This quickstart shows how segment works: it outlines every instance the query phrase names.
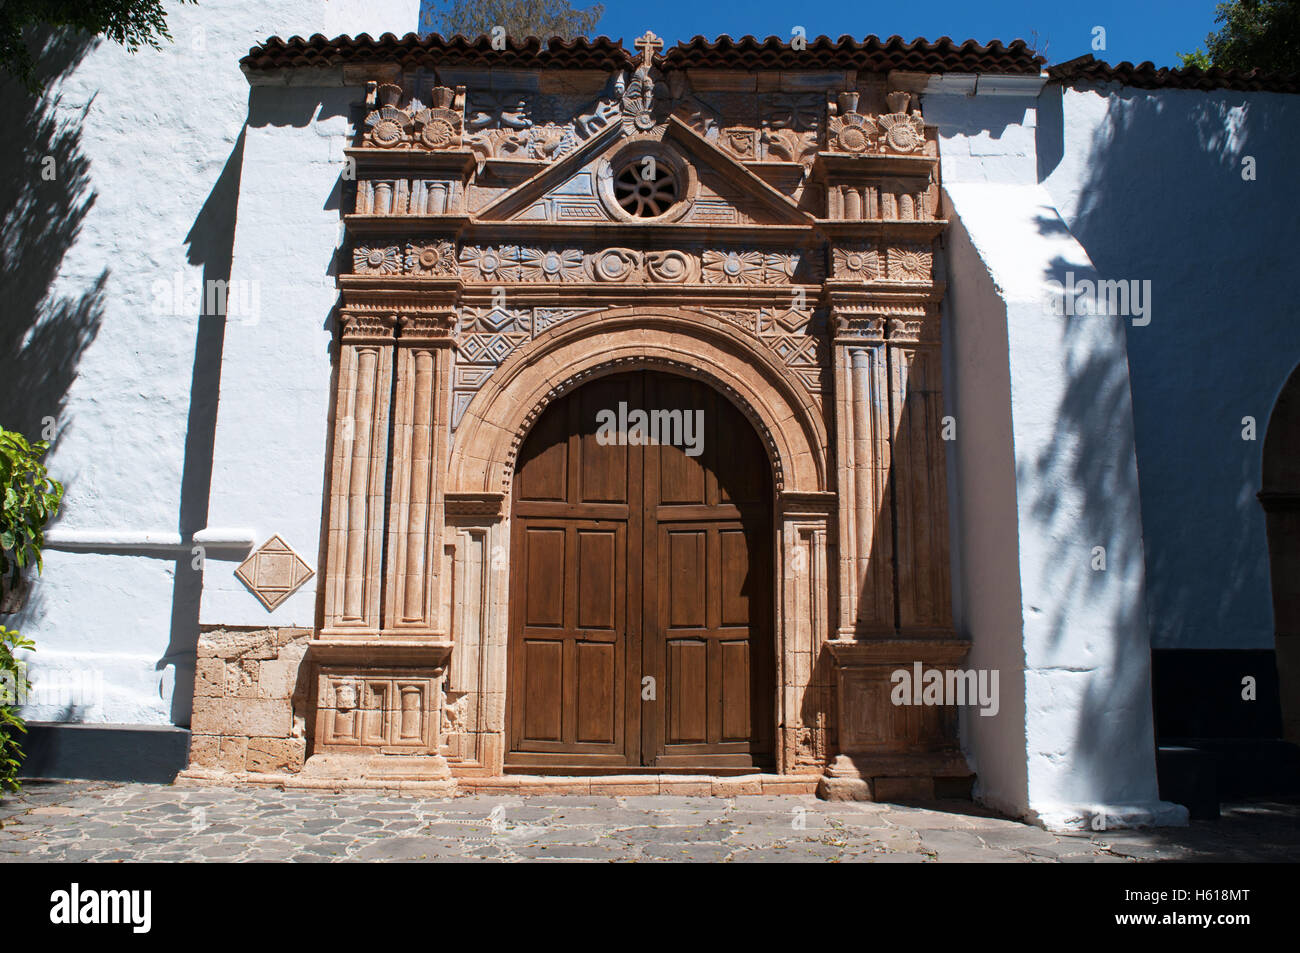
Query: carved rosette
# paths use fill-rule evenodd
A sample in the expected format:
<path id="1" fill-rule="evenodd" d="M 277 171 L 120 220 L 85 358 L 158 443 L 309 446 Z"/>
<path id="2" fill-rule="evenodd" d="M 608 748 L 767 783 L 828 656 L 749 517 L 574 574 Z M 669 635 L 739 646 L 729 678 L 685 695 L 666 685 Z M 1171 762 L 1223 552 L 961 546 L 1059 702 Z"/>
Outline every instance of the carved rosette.
<path id="1" fill-rule="evenodd" d="M 418 244 L 408 243 L 406 247 L 405 263 L 406 273 L 420 277 L 455 276 L 459 273 L 454 244 L 449 241 L 440 241 L 426 244 Z"/>

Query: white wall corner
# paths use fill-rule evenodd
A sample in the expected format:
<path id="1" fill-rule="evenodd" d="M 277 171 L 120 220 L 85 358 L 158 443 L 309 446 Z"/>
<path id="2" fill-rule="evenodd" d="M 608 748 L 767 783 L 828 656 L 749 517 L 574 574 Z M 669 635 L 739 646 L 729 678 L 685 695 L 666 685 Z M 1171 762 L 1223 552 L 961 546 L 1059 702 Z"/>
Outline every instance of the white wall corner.
<path id="1" fill-rule="evenodd" d="M 967 577 L 992 564 L 1009 563 L 1013 578 L 988 589 L 989 580 L 969 577 L 959 600 L 962 626 L 972 640 L 972 666 L 1021 664 L 1020 672 L 1002 671 L 1001 684 L 1023 697 L 1004 700 L 1003 710 L 1023 720 L 966 718 L 965 728 L 987 798 L 1003 807 L 1021 800 L 1024 816 L 1050 827 L 1068 828 L 1097 819 L 1107 827 L 1186 823 L 1186 811 L 1158 800 L 1140 502 L 1123 316 L 1063 314 L 1056 282 L 1097 280 L 1096 269 L 1057 211 L 1048 193 L 1031 178 L 1020 184 L 951 181 L 945 186 L 953 218 L 947 312 L 956 344 L 954 374 L 959 428 L 957 485 L 975 497 L 960 500 L 959 539 Z M 1000 470 L 1016 496 L 1010 507 L 994 490 Z M 1004 760 L 1018 747 L 1024 783 Z M 1018 630 L 1021 659 L 1008 649 L 1009 629 Z M 1002 431 L 988 414 L 1003 414 Z M 983 439 L 987 446 L 965 447 L 963 443 Z"/>

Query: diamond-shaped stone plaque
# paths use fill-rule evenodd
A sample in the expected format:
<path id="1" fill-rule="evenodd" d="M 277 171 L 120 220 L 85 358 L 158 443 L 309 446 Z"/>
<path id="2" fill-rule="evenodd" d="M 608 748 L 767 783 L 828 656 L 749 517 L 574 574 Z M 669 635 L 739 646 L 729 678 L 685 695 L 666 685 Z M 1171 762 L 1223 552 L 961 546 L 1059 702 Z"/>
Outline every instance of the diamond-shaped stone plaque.
<path id="1" fill-rule="evenodd" d="M 313 576 L 314 572 L 302 558 L 278 535 L 274 535 L 258 548 L 235 570 L 235 574 L 264 605 L 268 611 L 273 611 L 305 582 Z"/>

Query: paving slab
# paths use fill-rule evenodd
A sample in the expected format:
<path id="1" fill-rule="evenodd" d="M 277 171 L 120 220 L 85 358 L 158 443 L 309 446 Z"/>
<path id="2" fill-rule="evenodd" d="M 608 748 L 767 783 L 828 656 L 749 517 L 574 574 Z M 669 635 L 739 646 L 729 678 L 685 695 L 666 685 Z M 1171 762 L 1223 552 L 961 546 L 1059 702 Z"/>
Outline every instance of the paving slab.
<path id="1" fill-rule="evenodd" d="M 1300 859 L 1300 801 L 1268 800 L 1226 806 L 1219 822 L 1195 822 L 1188 828 L 1056 834 L 999 815 L 966 801 L 917 804 L 824 802 L 810 796 L 564 795 L 479 794 L 451 799 L 388 796 L 378 791 L 326 792 L 282 791 L 269 787 L 219 788 L 91 782 L 30 782 L 20 795 L 0 798 L 0 862 L 240 861 L 553 862 L 916 863 L 979 862 L 1054 863 L 1131 863 L 1191 860 L 1272 861 Z"/>

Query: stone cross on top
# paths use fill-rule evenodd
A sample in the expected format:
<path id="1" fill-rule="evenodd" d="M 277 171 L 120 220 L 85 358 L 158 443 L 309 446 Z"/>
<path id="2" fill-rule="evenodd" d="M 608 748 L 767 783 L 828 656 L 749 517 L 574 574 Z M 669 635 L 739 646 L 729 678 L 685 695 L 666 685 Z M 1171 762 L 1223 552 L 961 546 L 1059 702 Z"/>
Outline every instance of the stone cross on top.
<path id="1" fill-rule="evenodd" d="M 645 34 L 634 41 L 634 46 L 643 53 L 643 66 L 648 69 L 651 65 L 653 55 L 664 46 L 664 41 L 658 37 L 651 31 L 647 30 Z"/>

